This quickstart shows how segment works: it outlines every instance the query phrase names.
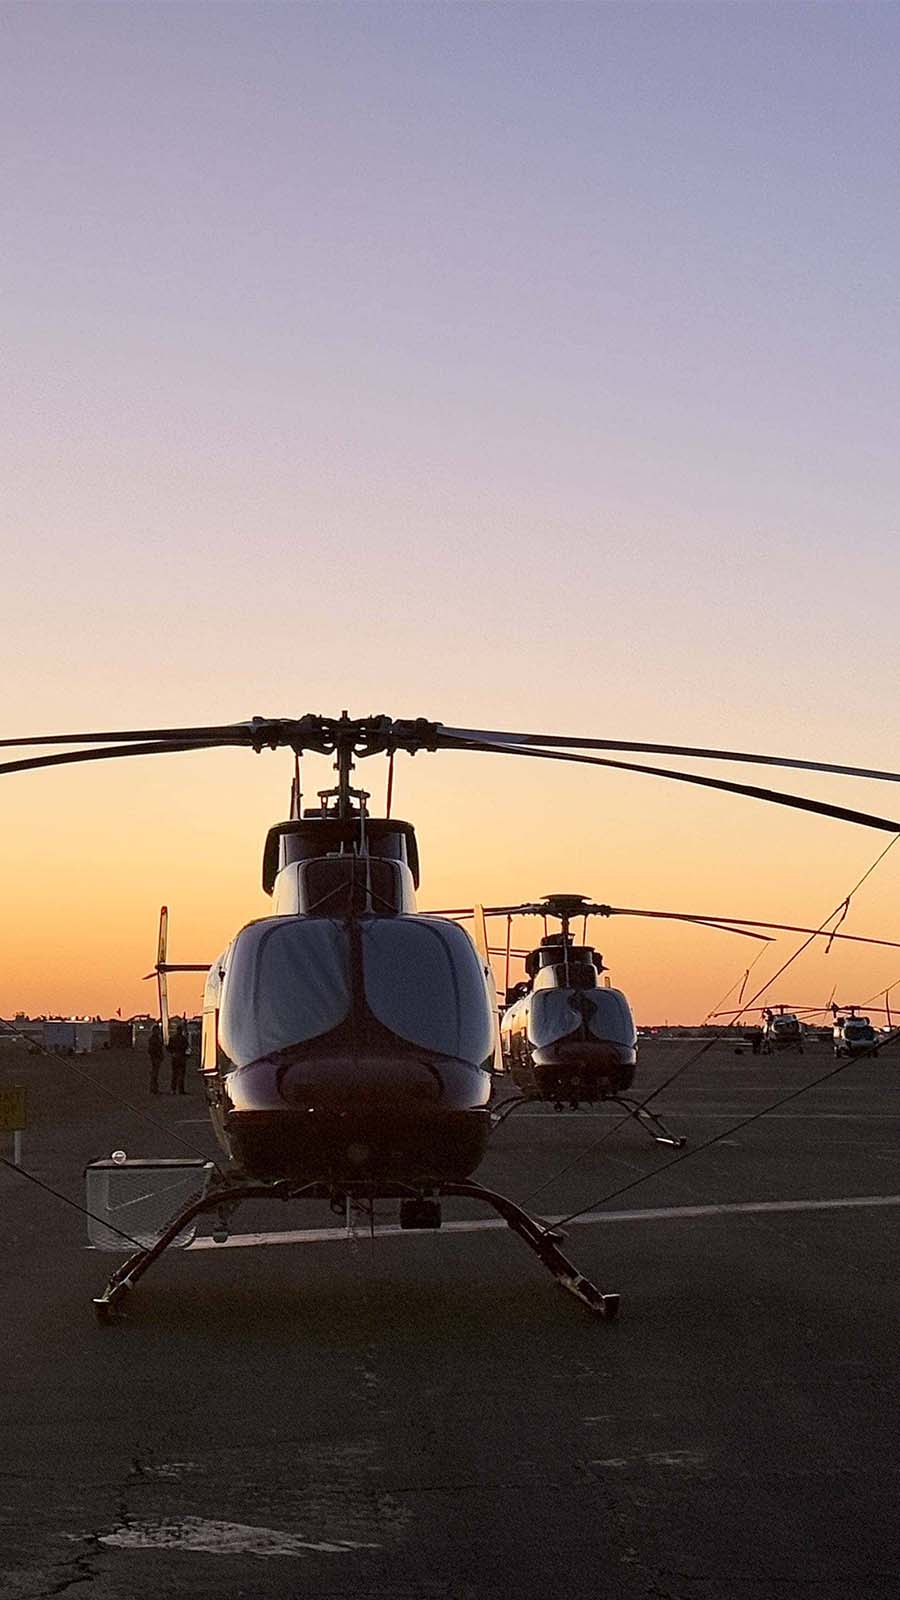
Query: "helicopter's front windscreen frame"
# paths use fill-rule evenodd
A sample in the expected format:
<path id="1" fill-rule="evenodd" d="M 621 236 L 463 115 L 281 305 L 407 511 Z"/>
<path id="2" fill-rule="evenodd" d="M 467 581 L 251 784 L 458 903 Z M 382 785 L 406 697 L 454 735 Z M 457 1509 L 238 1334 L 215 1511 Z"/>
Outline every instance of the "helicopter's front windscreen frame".
<path id="1" fill-rule="evenodd" d="M 359 934 L 362 993 L 354 998 L 355 971 L 350 922 L 340 917 L 274 917 L 248 925 L 236 938 L 226 956 L 220 1002 L 217 1044 L 230 1066 L 239 1068 L 331 1034 L 349 1021 L 357 998 L 356 1027 L 364 1038 L 368 1017 L 400 1040 L 435 1055 L 467 1061 L 476 1066 L 490 1065 L 494 1050 L 493 1018 L 481 964 L 469 936 L 455 923 L 414 915 L 354 917 L 352 926 Z"/>

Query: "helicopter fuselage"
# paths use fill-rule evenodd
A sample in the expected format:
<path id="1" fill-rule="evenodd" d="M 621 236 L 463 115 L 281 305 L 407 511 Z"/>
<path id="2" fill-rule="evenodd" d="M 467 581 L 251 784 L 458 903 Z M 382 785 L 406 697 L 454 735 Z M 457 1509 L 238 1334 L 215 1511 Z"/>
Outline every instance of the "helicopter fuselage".
<path id="1" fill-rule="evenodd" d="M 406 858 L 409 825 L 369 822 L 367 846 L 392 852 L 383 856 L 337 848 L 323 856 L 309 852 L 342 841 L 331 819 L 315 818 L 273 831 L 282 861 L 270 878 L 278 913 L 243 927 L 209 972 L 205 988 L 201 1069 L 210 1113 L 219 1142 L 238 1168 L 252 1177 L 320 1182 L 334 1190 L 353 1185 L 425 1187 L 430 1182 L 464 1179 L 480 1164 L 487 1144 L 494 1035 L 492 999 L 484 968 L 468 934 L 456 923 L 415 913 L 413 872 Z"/>
<path id="2" fill-rule="evenodd" d="M 877 1044 L 877 1036 L 868 1016 L 854 1016 L 836 1017 L 833 1029 L 833 1048 L 835 1057 L 848 1056 L 867 1056 L 875 1053 Z"/>
<path id="3" fill-rule="evenodd" d="M 601 986 L 594 953 L 589 947 L 568 946 L 565 950 L 552 938 L 530 957 L 531 979 L 501 1017 L 500 1035 L 503 1064 L 520 1090 L 527 1096 L 556 1103 L 592 1103 L 625 1092 L 633 1082 L 636 1065 L 636 1029 L 629 1004 L 622 991 Z"/>
<path id="4" fill-rule="evenodd" d="M 762 1049 L 764 1053 L 769 1054 L 793 1050 L 803 1054 L 803 1039 L 801 1026 L 797 1017 L 788 1013 L 767 1016 L 764 1024 L 762 1038 Z"/>

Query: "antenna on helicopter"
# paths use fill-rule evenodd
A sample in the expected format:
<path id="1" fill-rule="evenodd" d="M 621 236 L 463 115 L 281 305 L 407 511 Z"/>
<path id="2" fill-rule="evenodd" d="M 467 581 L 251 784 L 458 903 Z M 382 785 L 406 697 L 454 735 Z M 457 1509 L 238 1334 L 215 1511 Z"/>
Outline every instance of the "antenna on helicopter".
<path id="1" fill-rule="evenodd" d="M 351 786 L 351 775 L 355 768 L 354 756 L 360 735 L 358 724 L 349 718 L 347 711 L 343 709 L 340 719 L 335 723 L 333 736 L 334 768 L 338 776 L 337 786 L 319 792 L 322 817 L 330 816 L 342 822 L 359 821 L 358 851 L 362 856 L 367 851 L 367 803 L 371 797 L 370 792 Z"/>

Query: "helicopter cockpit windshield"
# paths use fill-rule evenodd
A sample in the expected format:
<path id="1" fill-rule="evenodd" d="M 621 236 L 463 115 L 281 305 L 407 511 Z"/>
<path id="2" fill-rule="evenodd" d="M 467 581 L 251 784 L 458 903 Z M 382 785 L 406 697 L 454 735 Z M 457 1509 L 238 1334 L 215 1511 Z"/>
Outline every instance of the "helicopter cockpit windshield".
<path id="1" fill-rule="evenodd" d="M 846 1037 L 851 1040 L 869 1042 L 875 1040 L 875 1031 L 867 1018 L 852 1018 L 846 1020 L 843 1025 L 843 1030 Z"/>
<path id="2" fill-rule="evenodd" d="M 333 1032 L 352 1017 L 354 980 L 360 987 L 353 1036 L 363 1046 L 374 1022 L 404 1042 L 433 1053 L 484 1066 L 493 1055 L 493 1020 L 479 958 L 467 934 L 453 922 L 401 915 L 355 918 L 361 959 L 355 981 L 349 924 L 327 917 L 264 919 L 241 931 L 226 958 L 218 1031 L 219 1045 L 232 1064 L 239 1067 Z"/>
<path id="3" fill-rule="evenodd" d="M 630 1049 L 634 1049 L 636 1038 L 633 1016 L 624 995 L 619 990 L 603 988 L 576 990 L 549 988 L 535 990 L 531 998 L 528 1026 L 528 1041 L 537 1048 L 544 1048 L 566 1037 L 583 1023 L 588 1038 Z"/>
<path id="4" fill-rule="evenodd" d="M 360 818 L 341 819 L 325 815 L 307 813 L 306 817 L 276 824 L 268 831 L 263 860 L 263 887 L 267 894 L 272 894 L 279 871 L 292 864 L 337 854 L 360 855 L 400 863 L 410 871 L 415 888 L 419 881 L 419 864 L 415 831 L 412 824 L 396 819 L 367 818 L 365 825 L 365 850 L 361 851 Z"/>

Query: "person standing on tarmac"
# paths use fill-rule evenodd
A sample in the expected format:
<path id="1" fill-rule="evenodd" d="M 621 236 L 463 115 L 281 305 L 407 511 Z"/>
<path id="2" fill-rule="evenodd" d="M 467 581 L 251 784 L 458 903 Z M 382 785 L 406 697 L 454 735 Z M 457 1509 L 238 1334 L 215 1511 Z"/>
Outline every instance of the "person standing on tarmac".
<path id="1" fill-rule="evenodd" d="M 154 1023 L 150 1031 L 147 1047 L 150 1063 L 150 1094 L 159 1094 L 159 1073 L 164 1055 L 164 1047 L 161 1027 L 158 1023 Z"/>
<path id="2" fill-rule="evenodd" d="M 171 1093 L 176 1094 L 185 1094 L 186 1059 L 189 1052 L 188 1038 L 186 1027 L 180 1023 L 170 1029 L 168 1048 L 171 1058 Z"/>

